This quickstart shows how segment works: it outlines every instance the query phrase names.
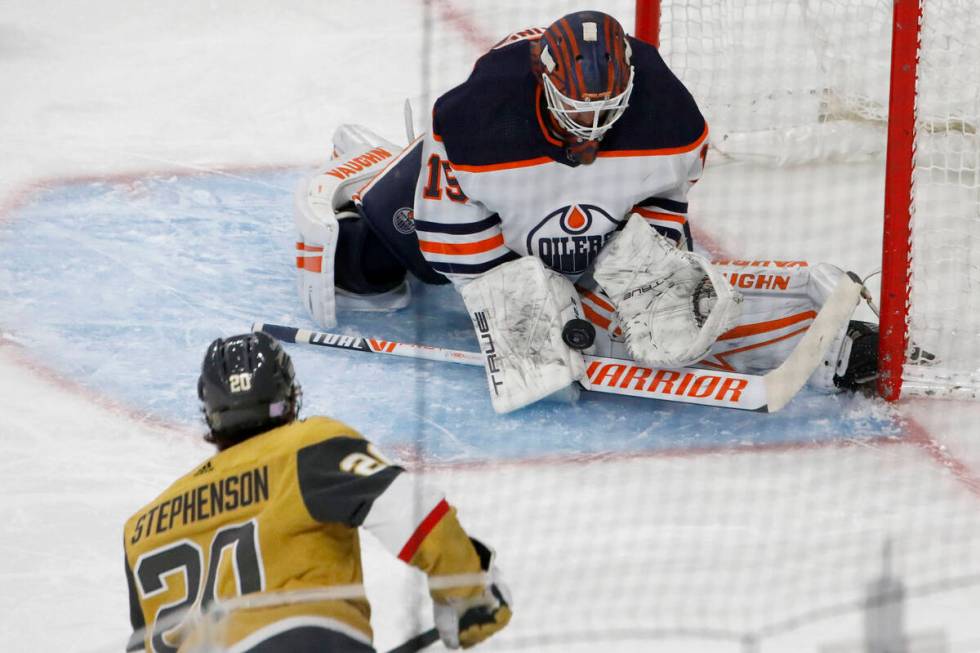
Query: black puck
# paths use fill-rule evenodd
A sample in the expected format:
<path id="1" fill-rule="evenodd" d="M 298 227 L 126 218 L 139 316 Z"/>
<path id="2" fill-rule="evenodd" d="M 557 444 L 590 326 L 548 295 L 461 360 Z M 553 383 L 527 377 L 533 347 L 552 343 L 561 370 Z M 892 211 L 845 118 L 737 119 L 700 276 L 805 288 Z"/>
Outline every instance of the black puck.
<path id="1" fill-rule="evenodd" d="M 596 335 L 595 327 L 589 321 L 578 318 L 573 318 L 564 325 L 562 332 L 562 338 L 565 344 L 572 349 L 579 350 L 583 350 L 589 348 L 594 343 Z"/>

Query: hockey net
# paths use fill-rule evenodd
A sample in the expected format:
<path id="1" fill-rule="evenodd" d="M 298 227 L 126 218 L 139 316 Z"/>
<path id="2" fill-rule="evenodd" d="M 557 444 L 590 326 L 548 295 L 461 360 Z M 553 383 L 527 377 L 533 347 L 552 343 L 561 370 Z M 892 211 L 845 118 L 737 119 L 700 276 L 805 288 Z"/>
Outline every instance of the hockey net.
<path id="1" fill-rule="evenodd" d="M 647 650 L 746 651 L 951 651 L 942 638 L 975 637 L 975 627 L 963 620 L 979 589 L 978 454 L 966 417 L 928 401 L 928 427 L 943 435 L 942 445 L 915 424 L 869 437 L 887 410 L 881 401 L 853 402 L 846 398 L 822 398 L 777 422 L 745 421 L 690 412 L 675 422 L 662 407 L 649 409 L 649 424 L 633 432 L 636 442 L 671 441 L 670 450 L 574 455 L 427 467 L 424 475 L 464 506 L 466 523 L 494 540 L 515 596 L 515 622 L 488 650 Z M 900 300 L 902 337 L 897 353 L 903 390 L 973 395 L 980 379 L 980 314 L 972 299 L 980 278 L 977 135 L 980 50 L 975 42 L 980 10 L 972 1 L 924 0 L 917 88 L 904 83 L 916 102 L 914 177 L 903 182 L 911 225 L 899 256 L 902 275 L 881 278 L 889 136 L 893 11 L 891 0 L 659 0 L 651 13 L 648 3 L 604 3 L 600 8 L 618 16 L 632 34 L 658 37 L 664 59 L 694 96 L 711 126 L 711 150 L 705 175 L 689 196 L 694 243 L 720 258 L 828 261 L 866 276 L 877 303 L 890 293 Z M 566 1 L 506 7 L 460 2 L 439 17 L 500 35 L 583 8 Z M 629 431 L 628 424 L 599 420 L 589 407 L 564 423 L 563 452 L 572 440 L 608 447 L 602 434 Z M 469 71 L 446 62 L 443 35 L 434 29 L 430 72 L 433 96 L 459 82 Z M 494 430 L 494 443 L 520 450 L 542 436 L 534 430 Z M 931 366 L 914 363 L 915 346 L 935 357 Z M 656 13 L 659 32 L 642 22 Z M 877 319 L 864 307 L 860 319 Z M 727 443 L 712 450 L 715 436 Z"/>
<path id="2" fill-rule="evenodd" d="M 847 194 L 857 187 L 890 198 L 886 223 L 886 255 L 880 297 L 894 308 L 884 319 L 881 352 L 885 396 L 896 398 L 900 392 L 976 397 L 980 386 L 980 321 L 976 295 L 980 282 L 980 138 L 976 132 L 980 119 L 980 6 L 967 0 L 922 0 L 901 3 L 896 14 L 891 0 L 664 0 L 650 4 L 638 31 L 658 37 L 664 58 L 697 98 L 711 126 L 714 162 L 771 167 L 770 178 L 778 184 L 788 168 L 810 166 L 811 194 L 833 193 L 845 200 L 856 224 L 846 228 L 856 236 L 851 241 L 835 233 L 841 250 L 875 245 L 859 233 L 868 223 L 880 226 L 885 207 Z M 844 183 L 814 166 L 827 163 L 848 164 L 870 170 L 872 183 Z M 891 133 L 888 128 L 891 84 L 898 97 Z M 902 119 L 914 130 L 914 143 L 902 144 Z M 896 38 L 896 74 L 892 74 L 892 35 L 897 21 L 901 25 Z M 910 179 L 900 172 L 911 163 Z"/>

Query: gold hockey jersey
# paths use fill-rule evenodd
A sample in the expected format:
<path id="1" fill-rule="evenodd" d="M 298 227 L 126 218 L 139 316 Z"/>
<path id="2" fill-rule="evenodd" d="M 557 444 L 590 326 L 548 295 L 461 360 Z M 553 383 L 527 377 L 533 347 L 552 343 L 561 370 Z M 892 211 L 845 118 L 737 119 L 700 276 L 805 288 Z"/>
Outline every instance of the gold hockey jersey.
<path id="1" fill-rule="evenodd" d="M 442 493 L 420 484 L 400 467 L 389 463 L 355 429 L 332 419 L 315 417 L 282 426 L 226 449 L 181 478 L 125 522 L 124 543 L 133 633 L 128 649 L 164 653 L 187 649 L 181 645 L 200 636 L 192 633 L 193 616 L 244 594 L 333 589 L 343 598 L 238 611 L 224 624 L 221 638 L 227 646 L 247 638 L 255 643 L 299 622 L 337 631 L 366 645 L 371 645 L 370 608 L 363 596 L 358 528 L 369 528 L 392 554 L 435 577 L 480 574 L 480 560 Z M 433 591 L 437 595 L 466 597 L 480 593 L 482 586 L 447 583 L 452 588 Z"/>

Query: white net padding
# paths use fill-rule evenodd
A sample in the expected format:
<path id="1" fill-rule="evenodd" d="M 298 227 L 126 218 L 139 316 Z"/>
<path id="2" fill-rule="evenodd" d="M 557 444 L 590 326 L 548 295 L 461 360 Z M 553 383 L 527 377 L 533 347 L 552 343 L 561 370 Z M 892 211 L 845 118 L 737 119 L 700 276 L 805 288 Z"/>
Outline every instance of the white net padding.
<path id="1" fill-rule="evenodd" d="M 664 58 L 695 95 L 711 126 L 714 163 L 739 162 L 771 167 L 869 162 L 879 165 L 882 179 L 886 152 L 893 14 L 890 0 L 664 0 L 660 37 Z M 980 288 L 980 218 L 980 46 L 980 5 L 970 0 L 924 0 L 916 104 L 916 149 L 912 212 L 914 216 L 910 253 L 912 279 L 909 318 L 910 350 L 918 346 L 937 356 L 934 365 L 906 364 L 903 391 L 975 396 L 980 388 L 980 308 L 974 298 Z M 859 219 L 881 223 L 882 214 L 865 209 Z"/>

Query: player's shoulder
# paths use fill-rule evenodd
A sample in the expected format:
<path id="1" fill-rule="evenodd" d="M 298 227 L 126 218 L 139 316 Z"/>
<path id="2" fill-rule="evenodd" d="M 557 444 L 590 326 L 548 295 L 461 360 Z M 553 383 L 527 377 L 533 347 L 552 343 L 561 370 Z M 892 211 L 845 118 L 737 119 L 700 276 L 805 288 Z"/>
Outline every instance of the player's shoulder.
<path id="1" fill-rule="evenodd" d="M 317 447 L 323 443 L 330 442 L 330 449 L 340 452 L 346 450 L 355 451 L 363 447 L 364 438 L 357 430 L 339 420 L 321 416 L 314 416 L 294 421 L 261 434 L 215 454 L 172 482 L 166 489 L 132 515 L 126 522 L 127 533 L 131 523 L 145 513 L 148 508 L 201 483 L 203 479 L 216 477 L 259 464 L 273 464 L 277 461 L 296 460 L 302 451 Z"/>
<path id="2" fill-rule="evenodd" d="M 323 416 L 311 416 L 294 422 L 264 434 L 273 446 L 286 446 L 297 450 L 322 441 L 337 438 L 363 439 L 362 435 L 355 429 L 349 425 L 339 420 Z"/>
<path id="3" fill-rule="evenodd" d="M 466 114 L 471 114 L 487 104 L 497 105 L 499 97 L 511 97 L 520 93 L 526 87 L 534 85 L 534 79 L 530 66 L 530 49 L 532 40 L 527 39 L 511 42 L 500 43 L 478 59 L 467 79 L 438 98 L 435 103 L 434 112 L 438 127 L 449 128 L 456 126 L 455 121 L 460 119 Z"/>
<path id="4" fill-rule="evenodd" d="M 539 34 L 533 29 L 506 38 L 478 59 L 468 79 L 439 97 L 434 104 L 432 136 L 442 142 L 452 163 L 459 165 L 483 165 L 541 157 L 544 142 L 536 110 L 537 82 L 531 67 L 531 45 Z"/>
<path id="5" fill-rule="evenodd" d="M 655 47 L 633 37 L 628 37 L 632 54 L 631 62 L 634 67 L 634 83 L 628 109 L 603 141 L 601 151 L 612 152 L 624 150 L 657 152 L 666 150 L 671 151 L 688 147 L 695 149 L 707 136 L 707 124 L 693 96 L 684 84 L 667 65 Z"/>
<path id="6" fill-rule="evenodd" d="M 364 446 L 364 437 L 355 429 L 342 421 L 322 416 L 311 416 L 282 426 L 223 451 L 214 460 L 215 466 L 220 469 L 234 469 L 249 465 L 253 461 L 278 462 L 290 469 L 312 450 L 328 449 L 339 454 L 355 451 Z"/>

